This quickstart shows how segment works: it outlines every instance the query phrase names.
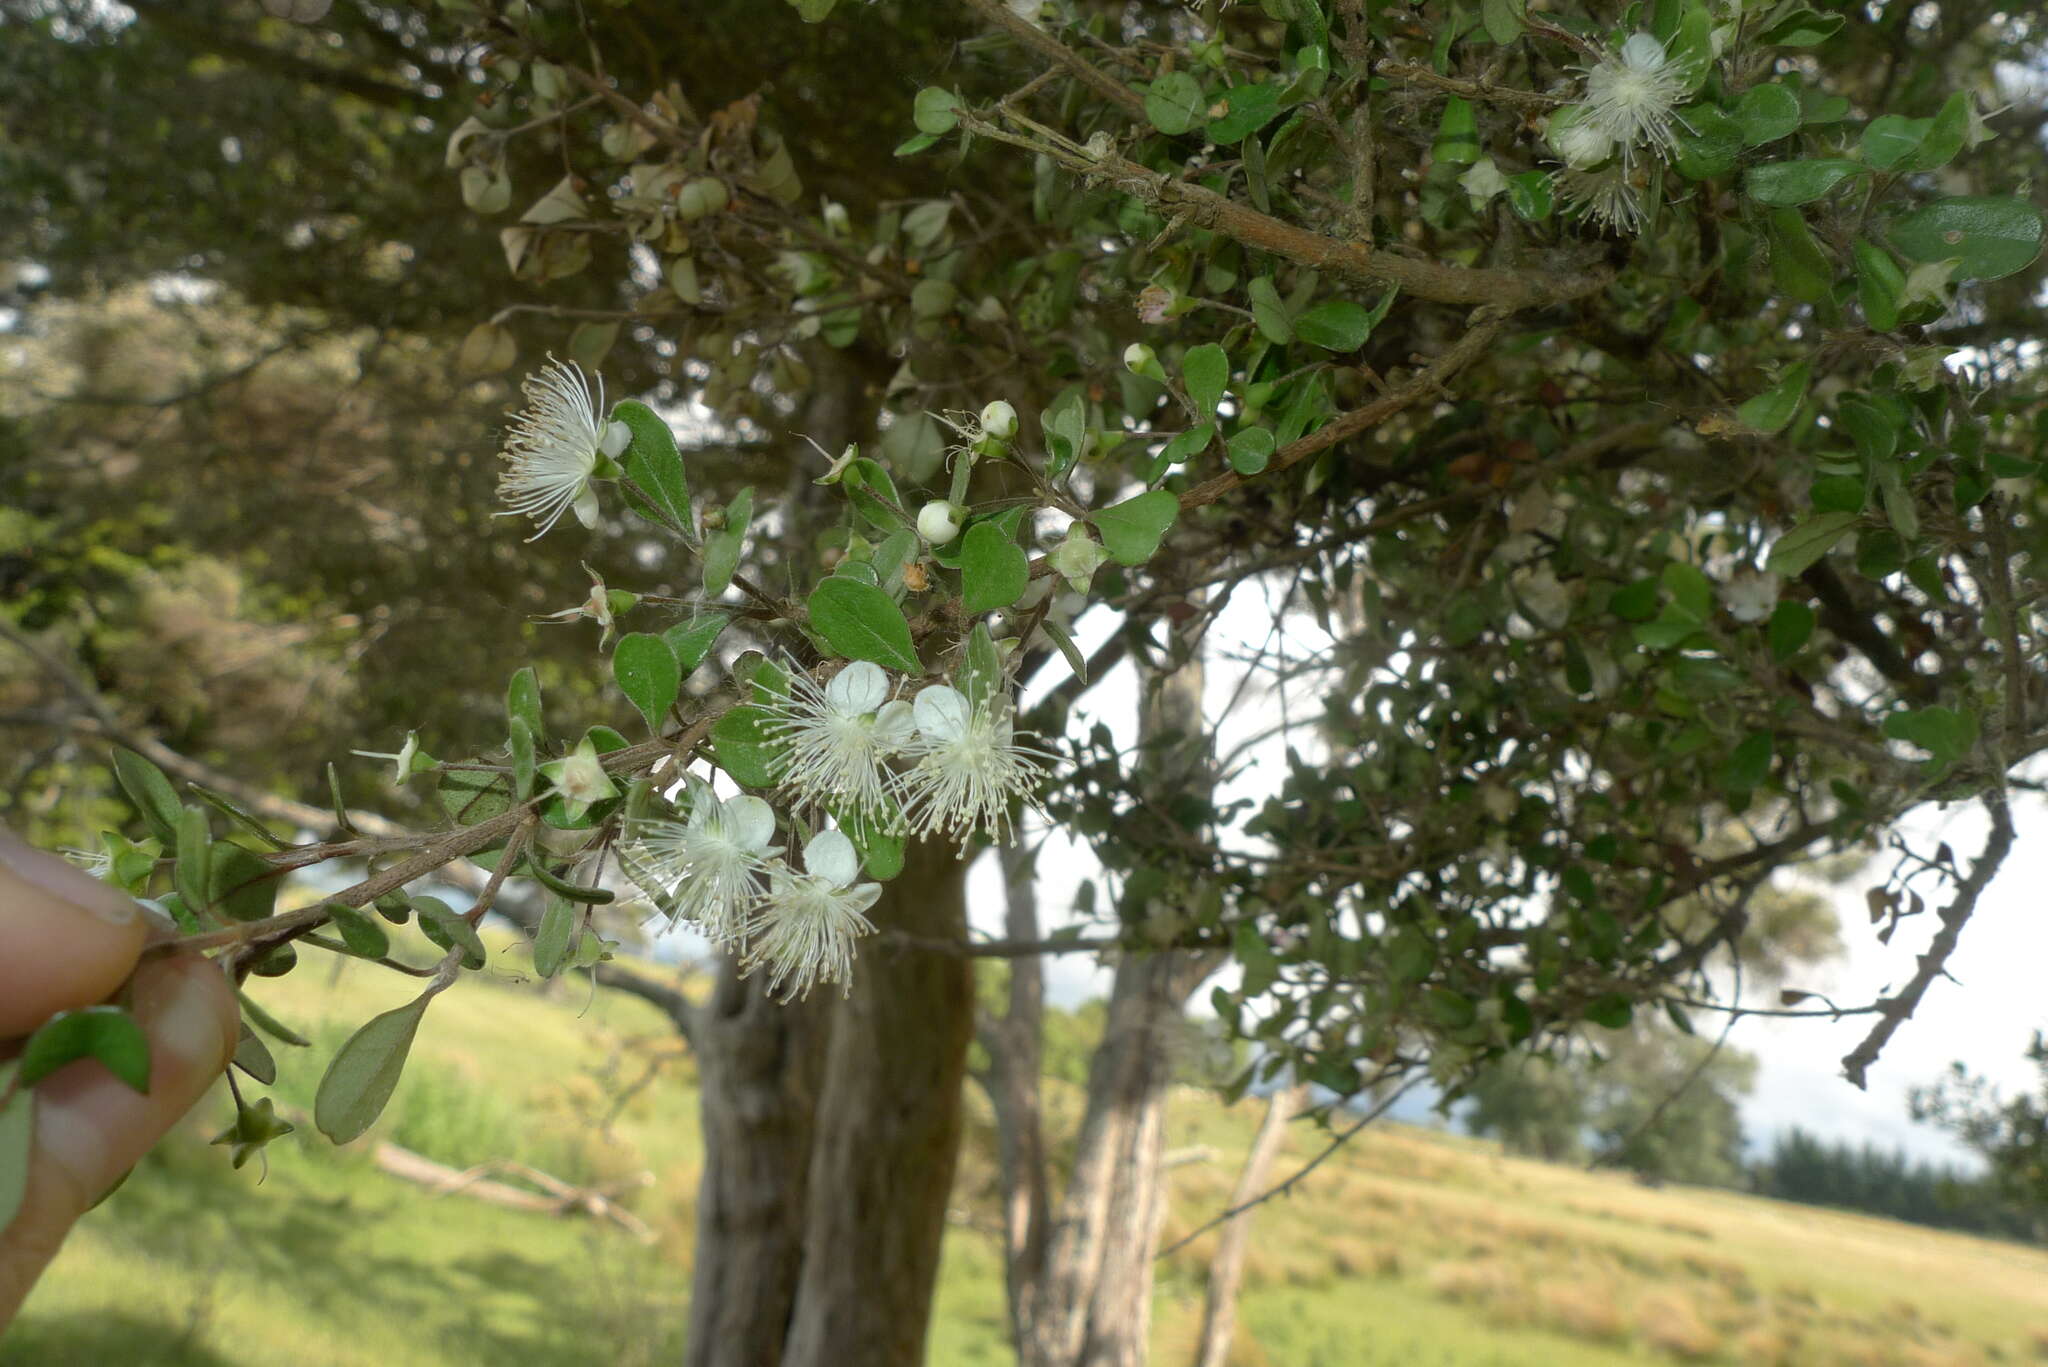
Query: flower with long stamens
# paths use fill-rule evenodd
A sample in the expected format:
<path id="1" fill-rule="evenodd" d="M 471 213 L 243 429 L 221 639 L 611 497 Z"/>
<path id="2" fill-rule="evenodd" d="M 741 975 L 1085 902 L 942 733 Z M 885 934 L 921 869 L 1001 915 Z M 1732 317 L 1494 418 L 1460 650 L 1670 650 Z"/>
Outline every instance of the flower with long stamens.
<path id="1" fill-rule="evenodd" d="M 1648 218 L 1648 213 L 1628 171 L 1616 163 L 1598 171 L 1562 170 L 1554 178 L 1559 198 L 1565 207 L 1598 226 L 1623 236 L 1638 236 Z"/>
<path id="2" fill-rule="evenodd" d="M 510 508 L 496 516 L 524 515 L 532 519 L 539 528 L 529 542 L 548 532 L 565 511 L 573 511 L 585 527 L 595 527 L 600 506 L 590 483 L 602 458 L 616 458 L 630 445 L 631 430 L 622 422 L 600 420 L 603 398 L 601 379 L 595 394 L 579 367 L 550 360 L 542 370 L 527 378 L 521 387 L 529 405 L 516 417 L 502 455 L 508 466 L 500 475 L 498 494 Z"/>
<path id="3" fill-rule="evenodd" d="M 1670 59 L 1664 44 L 1651 34 L 1636 33 L 1586 71 L 1586 95 L 1580 106 L 1579 127 L 1597 132 L 1619 146 L 1624 161 L 1632 164 L 1636 150 L 1647 147 L 1660 156 L 1669 156 L 1676 151 L 1676 127 L 1684 124 L 1675 111 L 1688 92 L 1691 74 L 1688 64 Z"/>
<path id="4" fill-rule="evenodd" d="M 791 672 L 789 697 L 763 706 L 771 718 L 766 729 L 787 744 L 781 782 L 802 800 L 830 808 L 844 817 L 892 826 L 896 820 L 898 777 L 887 764 L 912 737 L 911 705 L 890 699 L 888 674 L 872 662 L 855 661 L 845 667 L 822 687 L 802 672 Z"/>
<path id="5" fill-rule="evenodd" d="M 804 997 L 819 982 L 837 982 L 849 993 L 854 940 L 875 931 L 864 914 L 878 899 L 882 890 L 876 882 L 858 883 L 859 859 L 851 840 L 840 831 L 827 830 L 812 838 L 803 851 L 806 872 L 800 874 L 780 863 L 770 868 L 770 890 L 747 926 L 748 948 L 741 970 L 747 974 L 765 966 L 769 972 L 769 992 L 786 1000 Z"/>
<path id="6" fill-rule="evenodd" d="M 772 844 L 776 816 L 767 802 L 748 794 L 720 800 L 703 781 L 692 779 L 689 817 L 684 821 L 654 820 L 637 823 L 627 844 L 621 848 L 621 863 L 631 878 L 670 918 L 687 920 L 716 945 L 723 948 L 739 945 L 760 890 L 759 878 L 780 848 Z"/>
<path id="7" fill-rule="evenodd" d="M 921 689 L 912 708 L 918 734 L 904 749 L 916 763 L 902 779 L 903 803 L 910 828 L 922 835 L 945 835 L 964 844 L 978 829 L 994 840 L 1008 839 L 1010 803 L 1020 798 L 1029 802 L 1050 754 L 1016 742 L 1010 700 L 997 694 L 974 702 L 956 688 L 941 684 Z"/>

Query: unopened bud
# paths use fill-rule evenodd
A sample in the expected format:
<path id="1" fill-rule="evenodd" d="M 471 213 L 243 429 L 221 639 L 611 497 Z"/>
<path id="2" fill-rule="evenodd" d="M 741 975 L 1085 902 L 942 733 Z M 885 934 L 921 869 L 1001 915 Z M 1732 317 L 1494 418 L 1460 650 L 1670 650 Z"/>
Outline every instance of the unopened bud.
<path id="1" fill-rule="evenodd" d="M 1018 416 L 1013 406 L 1006 401 L 996 400 L 985 406 L 980 415 L 980 425 L 984 434 L 1005 441 L 1012 439 L 1018 431 Z"/>
<path id="2" fill-rule="evenodd" d="M 955 539 L 960 533 L 960 520 L 965 511 L 957 506 L 944 500 L 932 500 L 918 514 L 917 529 L 920 535 L 927 543 L 935 546 L 944 545 Z"/>

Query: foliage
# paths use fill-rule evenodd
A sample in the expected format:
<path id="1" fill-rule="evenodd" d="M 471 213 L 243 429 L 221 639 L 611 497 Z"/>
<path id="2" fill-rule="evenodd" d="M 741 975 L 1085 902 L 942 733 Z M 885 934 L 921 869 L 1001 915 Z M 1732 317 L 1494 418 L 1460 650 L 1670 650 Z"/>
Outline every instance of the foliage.
<path id="1" fill-rule="evenodd" d="M 1938 1082 L 1912 1089 L 1910 1103 L 1914 1118 L 1944 1129 L 1982 1156 L 1989 1166 L 1992 1185 L 2007 1199 L 2033 1211 L 2037 1230 L 2044 1210 L 2048 1210 L 2048 1036 L 2037 1031 L 2025 1054 L 2041 1075 L 2035 1093 L 2005 1097 L 1995 1085 L 1958 1060 Z"/>
<path id="2" fill-rule="evenodd" d="M 2038 1217 L 2012 1200 L 1999 1181 L 1950 1166 L 1911 1160 L 1901 1150 L 1888 1153 L 1874 1146 L 1825 1141 L 1796 1126 L 1777 1135 L 1769 1154 L 1752 1168 L 1752 1184 L 1758 1193 L 1790 1201 L 1862 1211 L 1911 1223 L 2040 1242 L 2043 1227 Z"/>

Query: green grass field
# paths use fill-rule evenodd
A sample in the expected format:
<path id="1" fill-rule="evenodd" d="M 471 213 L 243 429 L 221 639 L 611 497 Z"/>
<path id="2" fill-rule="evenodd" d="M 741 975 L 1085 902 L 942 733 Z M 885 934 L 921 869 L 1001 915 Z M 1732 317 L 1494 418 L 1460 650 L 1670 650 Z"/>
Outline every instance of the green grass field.
<path id="1" fill-rule="evenodd" d="M 234 1172 L 204 1138 L 224 1121 L 217 1112 L 164 1146 L 81 1228 L 0 1347 L 0 1364 L 47 1367 L 417 1367 L 512 1363 L 549 1367 L 676 1362 L 686 1307 L 698 1148 L 693 1070 L 660 1018 L 636 1000 L 562 984 L 544 994 L 516 974 L 517 950 L 494 954 L 497 981 L 468 981 L 435 1002 L 393 1106 L 374 1133 L 454 1166 L 511 1158 L 577 1182 L 626 1184 L 629 1204 L 659 1236 L 647 1245 L 612 1225 L 523 1213 L 428 1192 L 377 1171 L 363 1152 L 296 1135 L 273 1146 L 270 1169 Z M 1260 1211 L 1233 1360 L 1240 1367 L 1395 1367 L 1702 1362 L 1822 1367 L 1945 1367 L 2048 1360 L 2048 1252 L 1714 1191 L 1642 1188 L 1628 1179 L 1510 1159 L 1484 1144 L 1390 1125 L 1364 1134 L 1288 1198 Z M 963 1160 L 931 1344 L 934 1364 L 1006 1364 L 988 1125 L 978 1114 Z M 281 1050 L 280 1109 L 306 1111 L 323 1061 L 349 1024 L 406 996 L 408 984 L 380 972 L 318 966 L 259 989 L 260 1000 L 316 1036 L 313 1051 Z M 1216 1156 L 1174 1167 L 1170 1240 L 1221 1209 L 1259 1114 L 1191 1091 L 1176 1096 L 1168 1145 Z M 1188 1362 L 1211 1235 L 1162 1265 L 1156 1310 L 1155 1363 Z M 1287 1148 L 1296 1163 L 1321 1146 L 1321 1132 L 1302 1124 Z"/>

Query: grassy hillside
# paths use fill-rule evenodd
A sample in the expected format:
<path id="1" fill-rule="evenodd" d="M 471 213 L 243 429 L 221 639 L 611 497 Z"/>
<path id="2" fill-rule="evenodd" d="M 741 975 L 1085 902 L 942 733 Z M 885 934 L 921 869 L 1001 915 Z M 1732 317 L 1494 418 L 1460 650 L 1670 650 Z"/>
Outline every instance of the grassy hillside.
<path id="1" fill-rule="evenodd" d="M 516 973 L 517 951 L 496 955 L 497 982 L 466 983 L 435 1002 L 403 1085 L 377 1133 L 457 1167 L 507 1157 L 582 1183 L 622 1183 L 659 1239 L 647 1246 L 613 1226 L 520 1213 L 422 1191 L 317 1138 L 276 1144 L 267 1180 L 254 1165 L 237 1174 L 203 1142 L 217 1115 L 163 1148 L 81 1228 L 0 1349 L 0 1364 L 162 1367 L 431 1367 L 507 1362 L 549 1367 L 675 1362 L 684 1312 L 699 1151 L 692 1068 L 657 1015 L 632 999 L 563 986 L 544 996 Z M 1489 1145 L 1389 1125 L 1359 1138 L 1290 1198 L 1260 1211 L 1234 1361 L 1242 1367 L 1335 1367 L 1713 1362 L 1835 1367 L 1950 1367 L 2048 1358 L 2048 1252 L 1706 1190 L 1644 1190 L 1628 1180 L 1505 1158 Z M 971 1131 L 944 1268 L 931 1360 L 944 1366 L 1007 1363 L 986 1117 Z M 308 1110 L 318 1071 L 347 1024 L 405 997 L 408 985 L 379 972 L 316 968 L 262 990 L 267 1005 L 316 1034 L 315 1051 L 284 1051 L 280 1107 Z M 1208 1158 L 1175 1167 L 1170 1239 L 1221 1209 L 1258 1115 L 1192 1092 L 1175 1097 L 1169 1145 Z M 1172 1367 L 1188 1361 L 1209 1243 L 1206 1238 L 1165 1262 L 1160 1279 L 1155 1362 Z M 1322 1143 L 1320 1131 L 1299 1126 L 1287 1154 L 1298 1163 Z M 664 1057 L 659 1077 L 635 1091 L 632 1084 Z"/>

